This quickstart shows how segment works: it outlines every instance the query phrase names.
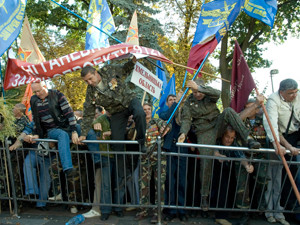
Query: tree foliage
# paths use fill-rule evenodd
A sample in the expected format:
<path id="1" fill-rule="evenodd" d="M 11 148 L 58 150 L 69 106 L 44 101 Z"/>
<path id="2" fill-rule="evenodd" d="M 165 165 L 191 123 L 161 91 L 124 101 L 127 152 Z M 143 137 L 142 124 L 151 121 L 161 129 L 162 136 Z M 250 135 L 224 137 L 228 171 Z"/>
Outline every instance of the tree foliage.
<path id="1" fill-rule="evenodd" d="M 170 59 L 176 63 L 182 65 L 187 65 L 187 61 L 189 56 L 189 51 L 190 51 L 195 29 L 202 4 L 202 0 L 188 0 L 184 1 L 176 0 L 177 1 L 169 0 L 161 1 L 161 8 L 163 9 L 166 16 L 167 20 L 164 27 L 166 35 L 162 37 L 159 37 L 159 42 L 162 48 L 165 55 Z M 166 65 L 167 68 L 170 74 L 175 73 L 176 77 L 176 85 L 177 89 L 181 89 L 185 75 L 186 68 L 177 66 L 170 65 Z M 204 66 L 203 71 L 209 74 L 215 74 L 216 72 L 215 68 L 209 63 L 206 63 Z M 212 77 L 204 74 L 202 78 L 207 81 L 214 79 Z M 187 79 L 191 79 L 193 75 L 189 74 Z"/>
<path id="2" fill-rule="evenodd" d="M 234 39 L 236 38 L 243 52 L 252 73 L 257 68 L 266 68 L 270 67 L 271 63 L 268 59 L 263 59 L 262 54 L 265 49 L 263 45 L 269 42 L 282 43 L 287 40 L 288 34 L 298 35 L 300 25 L 299 20 L 300 6 L 300 2 L 295 0 L 278 0 L 278 9 L 273 29 L 263 23 L 262 22 L 250 17 L 243 12 L 239 16 L 232 26 L 229 32 L 222 40 L 220 56 L 220 70 L 222 78 L 229 80 L 231 80 L 231 65 L 233 54 Z M 230 105 L 230 84 L 226 82 L 222 82 L 222 101 L 225 108 Z"/>
<path id="3" fill-rule="evenodd" d="M 53 59 L 77 51 L 83 50 L 85 46 L 86 22 L 49 0 L 27 0 L 26 11 L 33 33 L 35 39 L 42 53 L 47 60 Z M 137 10 L 139 31 L 139 37 L 140 45 L 156 49 L 161 50 L 158 44 L 158 35 L 163 35 L 160 22 L 151 16 L 159 12 L 155 5 L 159 0 L 107 0 L 113 16 L 116 26 L 116 32 L 112 35 L 123 43 L 126 39 L 128 28 L 134 11 Z M 85 98 L 85 92 L 86 86 L 80 77 L 79 72 L 75 72 L 70 74 L 52 79 L 54 88 L 58 89 L 64 93 L 68 99 L 71 105 L 75 109 L 81 109 Z M 62 0 L 57 2 L 86 20 L 90 0 Z M 14 92 L 17 90 L 21 97 L 25 91 L 21 89 L 14 89 Z M 153 65 L 146 61 L 146 66 L 150 67 L 154 69 Z M 109 44 L 114 44 L 119 43 L 111 39 Z"/>
<path id="4" fill-rule="evenodd" d="M 237 39 L 245 56 L 250 69 L 253 72 L 257 68 L 265 68 L 270 67 L 271 63 L 268 59 L 263 58 L 261 53 L 265 50 L 263 44 L 270 42 L 281 43 L 285 41 L 290 33 L 298 36 L 299 30 L 299 8 L 300 2 L 296 0 L 278 0 L 278 9 L 275 21 L 274 27 L 271 32 L 271 28 L 260 21 L 250 17 L 243 12 L 239 16 L 230 29 L 227 35 L 223 38 L 220 52 L 215 52 L 213 56 L 219 60 L 219 70 L 221 77 L 229 81 L 231 80 L 231 66 L 233 53 L 234 39 Z M 166 55 L 175 61 L 185 65 L 189 52 L 198 20 L 202 3 L 202 0 L 164 0 L 161 4 L 166 12 L 167 18 L 171 18 L 165 24 L 165 28 L 167 38 L 163 36 L 161 43 Z M 222 100 L 224 107 L 229 106 L 230 100 L 230 83 L 222 80 Z M 215 70 L 206 63 L 204 70 L 210 69 L 210 73 L 214 74 Z M 176 67 L 176 70 L 183 74 L 183 70 Z M 204 3 L 212 2 L 208 0 Z M 172 42 L 172 47 L 168 46 Z"/>

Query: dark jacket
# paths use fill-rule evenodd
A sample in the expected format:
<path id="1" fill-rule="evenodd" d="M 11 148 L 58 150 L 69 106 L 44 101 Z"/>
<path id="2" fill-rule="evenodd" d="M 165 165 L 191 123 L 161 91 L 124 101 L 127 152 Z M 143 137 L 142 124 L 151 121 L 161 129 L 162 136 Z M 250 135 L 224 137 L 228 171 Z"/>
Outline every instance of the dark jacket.
<path id="1" fill-rule="evenodd" d="M 68 119 L 63 116 L 63 113 L 59 105 L 58 100 L 57 90 L 50 90 L 52 89 L 48 90 L 48 96 L 47 96 L 49 104 L 49 111 L 56 125 L 61 128 L 68 128 L 69 124 Z M 31 98 L 30 103 L 32 111 L 33 116 L 33 120 L 35 124 L 36 129 L 35 132 L 40 136 L 38 137 L 42 138 L 46 137 L 47 133 L 47 131 L 46 130 L 42 128 L 40 118 L 38 115 L 38 110 L 37 103 L 39 99 L 35 94 Z"/>

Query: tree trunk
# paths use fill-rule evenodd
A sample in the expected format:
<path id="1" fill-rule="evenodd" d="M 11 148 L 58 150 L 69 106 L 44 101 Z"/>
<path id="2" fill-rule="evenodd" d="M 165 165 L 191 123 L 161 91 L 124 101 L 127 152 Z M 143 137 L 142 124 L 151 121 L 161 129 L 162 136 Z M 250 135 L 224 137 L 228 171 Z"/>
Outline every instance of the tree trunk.
<path id="1" fill-rule="evenodd" d="M 228 44 L 228 35 L 226 34 L 222 40 L 221 46 L 220 63 L 220 67 L 221 77 L 227 80 L 231 81 L 231 76 L 230 71 L 232 71 L 228 69 L 228 63 L 226 59 Z M 229 107 L 231 99 L 230 90 L 230 83 L 227 82 L 222 80 L 222 89 L 221 96 L 223 107 L 224 108 Z"/>

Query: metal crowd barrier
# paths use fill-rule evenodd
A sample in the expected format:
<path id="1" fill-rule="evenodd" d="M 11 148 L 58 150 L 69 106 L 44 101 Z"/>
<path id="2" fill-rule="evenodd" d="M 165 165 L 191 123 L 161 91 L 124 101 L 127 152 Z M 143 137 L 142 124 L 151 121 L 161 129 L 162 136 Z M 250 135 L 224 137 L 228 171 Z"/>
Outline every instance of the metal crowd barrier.
<path id="1" fill-rule="evenodd" d="M 18 215 L 18 207 L 25 202 L 33 202 L 63 204 L 71 206 L 97 206 L 128 207 L 157 209 L 158 220 L 159 224 L 162 219 L 162 211 L 166 209 L 183 210 L 202 210 L 201 203 L 201 186 L 203 177 L 200 173 L 201 159 L 212 160 L 212 171 L 210 179 L 209 210 L 218 211 L 266 212 L 263 204 L 264 194 L 269 179 L 266 175 L 262 180 L 257 174 L 255 170 L 253 174 L 247 174 L 244 184 L 237 187 L 240 179 L 242 170 L 241 161 L 246 161 L 255 166 L 256 170 L 278 164 L 283 164 L 280 160 L 271 160 L 266 157 L 256 158 L 257 153 L 265 155 L 274 154 L 274 149 L 264 149 L 254 150 L 242 147 L 228 147 L 224 146 L 177 143 L 178 152 L 165 152 L 161 147 L 161 141 L 159 137 L 157 144 L 157 159 L 158 163 L 157 174 L 158 187 L 162 186 L 161 178 L 166 175 L 162 172 L 162 160 L 169 160 L 169 166 L 165 171 L 171 175 L 172 163 L 176 163 L 176 173 L 173 178 L 166 178 L 166 192 L 157 191 L 157 201 L 155 205 L 153 183 L 149 184 L 151 188 L 150 197 L 151 201 L 150 205 L 143 205 L 139 200 L 139 192 L 138 179 L 141 175 L 140 162 L 142 153 L 140 153 L 137 141 L 84 141 L 84 143 L 93 143 L 106 144 L 108 150 L 110 144 L 124 144 L 130 149 L 125 152 L 106 151 L 96 152 L 89 152 L 86 146 L 71 145 L 71 150 L 73 166 L 77 169 L 77 174 L 69 180 L 62 171 L 58 151 L 56 147 L 43 152 L 36 148 L 20 148 L 15 151 L 9 151 L 7 141 L 0 149 L 0 202 L 12 205 L 14 215 Z M 95 181 L 95 175 L 98 169 L 93 162 L 93 155 L 101 155 L 102 162 L 98 171 L 102 180 L 105 168 L 110 168 L 106 171 L 111 198 L 106 202 L 95 202 L 94 199 L 100 199 L 99 192 L 95 192 L 96 198 L 94 198 Z M 284 213 L 297 213 L 298 205 L 287 177 L 283 171 L 281 194 L 281 205 Z M 225 158 L 209 155 L 200 155 L 189 150 L 181 154 L 183 148 L 204 148 L 213 150 L 217 149 L 225 151 L 242 151 L 248 154 L 247 159 L 228 157 L 223 163 L 218 163 Z M 40 199 L 36 190 L 26 190 L 25 183 L 34 182 L 33 188 L 50 185 L 45 199 Z M 295 178 L 298 176 L 299 161 L 287 161 Z M 244 201 L 248 197 L 249 207 L 237 207 L 237 202 L 240 195 Z M 221 184 L 226 165 L 228 179 L 225 193 L 224 188 Z M 122 189 L 125 189 L 124 202 L 114 201 L 112 193 L 120 199 Z M 57 140 L 45 139 L 39 139 L 36 141 L 53 142 L 57 144 Z M 260 185 L 263 191 L 257 193 L 256 189 Z M 124 173 L 124 179 L 120 180 L 119 173 Z M 37 159 L 42 162 L 39 166 L 35 166 Z M 115 157 L 119 159 L 118 164 L 114 163 Z M 240 189 L 245 191 L 238 196 Z M 221 196 L 224 203 L 219 204 Z M 106 165 L 104 161 L 105 156 L 108 160 Z M 182 167 L 181 162 L 185 162 L 185 166 Z M 50 176 L 50 184 L 46 181 Z M 179 189 L 184 185 L 184 191 Z M 27 167 L 24 175 L 25 163 Z M 103 188 L 102 181 L 99 187 Z M 129 150 L 136 147 L 135 151 Z M 31 169 L 28 171 L 28 164 Z"/>

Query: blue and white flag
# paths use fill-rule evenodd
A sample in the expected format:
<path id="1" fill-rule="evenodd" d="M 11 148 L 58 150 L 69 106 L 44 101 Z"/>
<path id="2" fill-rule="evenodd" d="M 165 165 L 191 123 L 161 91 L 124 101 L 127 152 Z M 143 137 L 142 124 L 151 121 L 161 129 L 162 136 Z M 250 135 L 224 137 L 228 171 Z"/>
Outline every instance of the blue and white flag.
<path id="1" fill-rule="evenodd" d="M 276 12 L 277 14 L 277 1 L 275 0 L 249 0 L 248 4 L 245 6 L 244 10 L 246 14 L 263 22 L 272 28 L 274 23 Z"/>
<path id="2" fill-rule="evenodd" d="M 157 64 L 159 67 L 156 67 L 156 74 L 160 80 L 164 81 L 163 82 L 161 94 L 163 94 L 164 91 L 167 85 L 167 82 L 165 72 L 159 68 L 160 67 L 162 67 L 162 65 L 161 61 L 157 60 Z M 153 98 L 153 104 L 152 117 L 155 118 L 159 118 L 158 113 L 157 113 L 159 109 L 159 99 L 155 98 Z"/>
<path id="3" fill-rule="evenodd" d="M 163 92 L 159 102 L 159 109 L 157 110 L 157 114 L 159 114 L 161 112 L 168 110 L 168 106 L 166 105 L 167 97 L 171 94 L 172 94 L 176 95 L 176 91 L 175 78 L 175 74 L 173 74 L 166 87 Z"/>
<path id="4" fill-rule="evenodd" d="M 17 37 L 19 35 L 23 22 L 27 0 L 0 0 L 0 53 L 0 57 L 2 56 L 4 52 L 8 49 Z"/>
<path id="5" fill-rule="evenodd" d="M 192 43 L 192 47 L 202 42 L 214 34 L 218 42 L 222 39 L 243 8 L 246 0 L 216 0 L 211 2 L 210 2 L 203 5 L 201 11 L 194 38 Z"/>
<path id="6" fill-rule="evenodd" d="M 115 24 L 106 0 L 91 0 L 90 2 L 88 14 L 88 21 L 92 24 L 88 24 L 87 27 L 86 40 L 86 44 L 85 48 L 86 50 L 109 46 L 108 35 L 99 30 L 94 27 L 95 26 L 99 28 L 104 31 L 110 35 L 111 34 L 115 31 Z M 93 24 L 94 26 L 90 25 Z"/>

